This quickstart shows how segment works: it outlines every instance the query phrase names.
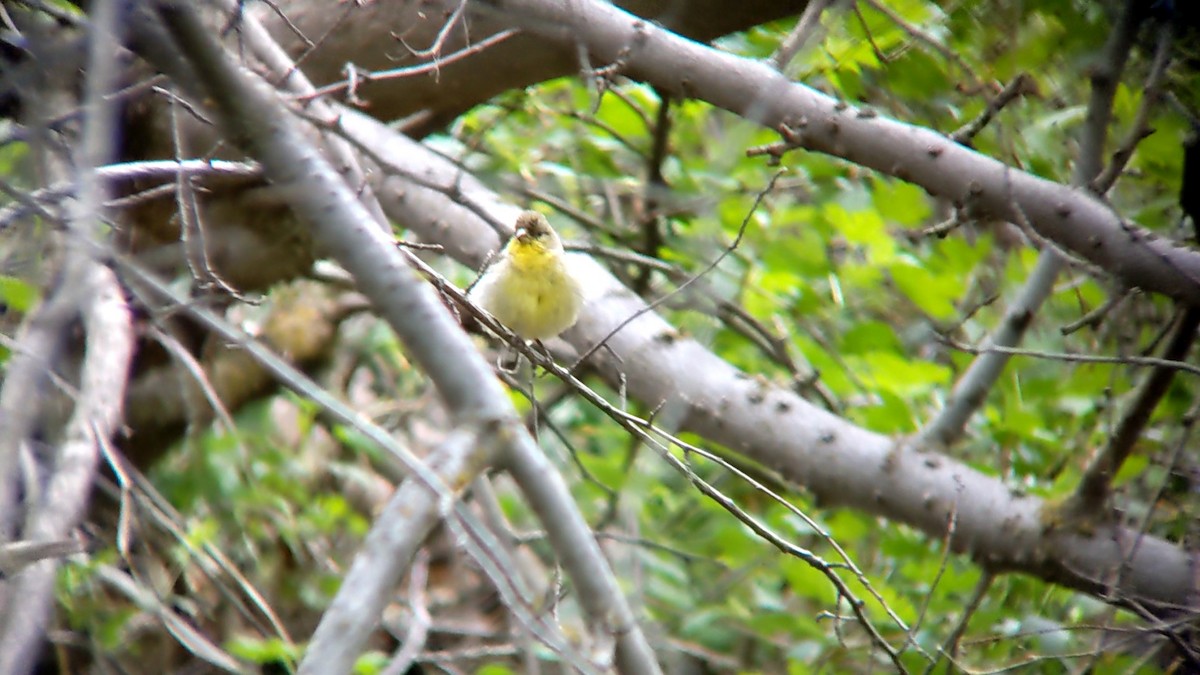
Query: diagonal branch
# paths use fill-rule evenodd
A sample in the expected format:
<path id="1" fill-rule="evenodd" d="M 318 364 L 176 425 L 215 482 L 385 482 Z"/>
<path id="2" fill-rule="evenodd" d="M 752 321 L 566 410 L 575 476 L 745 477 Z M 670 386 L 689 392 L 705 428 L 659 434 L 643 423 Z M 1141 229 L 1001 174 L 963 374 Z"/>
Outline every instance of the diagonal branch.
<path id="1" fill-rule="evenodd" d="M 496 457 L 489 452 L 498 444 L 525 494 L 544 520 L 548 533 L 580 593 L 580 600 L 595 624 L 611 632 L 616 642 L 616 666 L 626 673 L 658 673 L 658 666 L 631 610 L 563 482 L 521 426 L 519 417 L 486 363 L 432 289 L 418 280 L 388 236 L 335 169 L 307 142 L 299 122 L 266 84 L 249 76 L 219 47 L 184 3 L 165 1 L 156 4 L 160 17 L 220 113 L 224 130 L 261 163 L 265 175 L 287 191 L 293 211 L 307 224 L 319 245 L 353 274 L 360 288 L 426 371 L 459 423 L 489 429 L 488 436 L 502 442 L 475 444 L 463 470 L 451 473 L 452 485 L 464 486 Z M 379 614 L 386 594 L 378 594 L 365 611 L 351 612 L 352 599 L 336 597 L 333 609 L 347 610 L 333 620 L 327 616 L 318 628 L 301 672 L 347 672 Z M 404 568 L 412 559 L 390 560 L 389 576 Z M 358 630 L 346 631 L 345 617 L 355 616 Z M 536 475 L 536 481 L 523 480 L 521 475 Z"/>
<path id="2" fill-rule="evenodd" d="M 587 297 L 584 316 L 564 337 L 581 349 L 597 343 L 634 314 L 642 313 L 609 339 L 610 350 L 599 351 L 590 361 L 612 384 L 624 381 L 629 395 L 686 431 L 737 451 L 807 488 L 826 507 L 846 506 L 906 523 L 941 538 L 950 514 L 955 513 L 956 533 L 950 544 L 955 551 L 965 551 L 992 571 L 1020 571 L 1119 602 L 1138 597 L 1165 613 L 1193 589 L 1190 555 L 1166 540 L 1144 536 L 1128 561 L 1128 546 L 1139 534 L 1122 528 L 1104 526 L 1090 533 L 1046 532 L 1041 520 L 1042 499 L 1015 494 L 1002 482 L 941 454 L 914 451 L 818 408 L 784 388 L 772 386 L 735 369 L 694 340 L 681 335 L 595 261 L 578 255 L 574 263 L 583 279 Z M 455 201 L 459 194 L 470 194 L 474 203 L 490 203 L 486 188 L 446 159 L 361 113 L 345 110 L 340 126 L 360 145 L 377 149 L 377 155 L 404 168 L 403 175 L 421 175 L 425 186 L 418 186 L 384 168 L 377 191 L 386 212 L 427 240 L 445 245 L 447 253 L 468 264 L 478 264 L 500 240 L 484 218 Z M 1112 589 L 1106 583 L 1123 565 L 1126 572 Z M 425 187 L 436 183 L 446 186 L 440 190 Z"/>
<path id="3" fill-rule="evenodd" d="M 1109 495 L 1111 481 L 1129 456 L 1149 421 L 1153 412 L 1175 378 L 1178 370 L 1174 368 L 1160 367 L 1152 370 L 1138 390 L 1129 408 L 1124 414 L 1108 442 L 1089 463 L 1074 496 L 1076 513 L 1098 513 Z M 1182 361 L 1192 346 L 1200 323 L 1200 309 L 1188 308 L 1182 311 L 1170 341 L 1160 358 L 1171 361 Z"/>
<path id="4" fill-rule="evenodd" d="M 1018 345 L 1037 312 L 1052 292 L 1054 281 L 1067 262 L 1059 250 L 1049 247 L 1041 252 L 1035 267 L 1016 298 L 1006 310 L 999 327 L 988 339 L 988 346 L 1003 348 L 981 353 L 955 385 L 945 407 L 915 438 L 916 443 L 943 447 L 962 437 L 968 421 L 983 404 L 1010 359 L 1010 355 L 1002 349 Z M 1113 100 L 1141 20 L 1137 8 L 1138 0 L 1130 0 L 1120 21 L 1109 36 L 1102 63 L 1093 73 L 1091 94 L 1073 181 L 1078 186 L 1088 187 L 1101 171 L 1105 144 L 1112 113 Z"/>
<path id="5" fill-rule="evenodd" d="M 444 55 L 473 47 L 512 27 L 505 17 L 484 16 L 475 2 L 467 2 L 464 18 L 440 42 L 440 51 L 421 56 L 379 47 L 396 43 L 399 32 L 405 44 L 436 45 L 448 19 L 461 6 L 463 0 L 423 0 L 419 2 L 303 2 L 292 0 L 284 4 L 300 33 L 322 37 L 323 42 L 316 50 L 262 3 L 246 3 L 246 17 L 258 17 L 289 54 L 305 54 L 304 70 L 318 86 L 343 80 L 345 63 L 353 63 L 361 69 L 377 70 L 437 63 L 437 76 L 364 83 L 356 94 L 370 105 L 369 110 L 381 119 L 397 119 L 422 114 L 421 133 L 437 130 L 463 112 L 503 92 L 578 72 L 579 53 L 525 32 L 454 63 L 445 64 Z M 802 12 L 809 3 L 804 0 L 616 0 L 625 9 L 700 43 Z"/>
<path id="6" fill-rule="evenodd" d="M 105 100 L 117 75 L 111 56 L 120 46 L 118 32 L 122 24 L 123 4 L 112 0 L 97 2 L 93 10 L 83 106 L 85 113 L 77 165 L 77 191 L 71 207 L 60 279 L 54 296 L 36 315 L 39 323 L 47 319 L 59 333 L 51 337 L 51 349 L 36 347 L 38 356 L 55 356 L 69 323 L 81 318 L 87 342 L 72 414 L 48 459 L 43 486 L 24 483 L 25 539 L 35 542 L 61 541 L 74 531 L 84 517 L 99 458 L 99 444 L 108 442 L 118 430 L 134 342 L 131 316 L 114 274 L 91 257 L 87 246 L 100 236 L 106 190 L 95 171 L 113 154 L 115 107 Z M 50 557 L 27 567 L 5 587 L 0 607 L 0 673 L 15 674 L 33 672 L 51 612 L 58 561 Z M 7 520 L 17 506 L 15 472 L 17 453 L 28 452 L 34 425 L 26 415 L 39 415 L 37 390 L 13 390 L 27 381 L 6 379 L 0 402 L 6 405 L 18 397 L 24 400 L 17 434 L 0 447 L 0 512 Z M 32 360 L 24 365 L 35 384 L 59 367 L 59 363 Z M 39 337 L 38 330 L 24 332 L 23 338 Z M 0 422 L 0 436 L 13 431 Z M 0 531 L 0 543 L 8 538 Z M 7 412 L 0 408 L 0 420 Z"/>
<path id="7" fill-rule="evenodd" d="M 1114 275 L 1126 285 L 1168 295 L 1189 304 L 1200 304 L 1200 254 L 1154 235 L 1121 217 L 1109 206 L 1083 190 L 1040 178 L 954 143 L 941 133 L 881 116 L 873 109 L 853 107 L 801 84 L 791 82 L 768 65 L 686 40 L 609 4 L 586 0 L 566 4 L 543 0 L 479 0 L 531 31 L 549 39 L 587 49 L 593 63 L 619 63 L 622 74 L 648 82 L 680 98 L 697 98 L 768 127 L 791 130 L 793 146 L 829 154 L 916 184 L 934 194 L 996 219 L 1028 224 L 1037 234 Z"/>

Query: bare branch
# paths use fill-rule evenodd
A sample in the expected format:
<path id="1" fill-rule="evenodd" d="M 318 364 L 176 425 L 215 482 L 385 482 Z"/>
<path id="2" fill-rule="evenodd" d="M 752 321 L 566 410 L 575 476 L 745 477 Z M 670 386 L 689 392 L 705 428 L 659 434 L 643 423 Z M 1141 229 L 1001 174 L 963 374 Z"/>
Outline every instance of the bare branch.
<path id="1" fill-rule="evenodd" d="M 1072 507 L 1079 514 L 1095 514 L 1103 512 L 1102 508 L 1110 493 L 1110 483 L 1133 450 L 1134 446 L 1144 431 L 1154 410 L 1174 379 L 1178 369 L 1173 367 L 1157 367 L 1148 374 L 1105 446 L 1094 456 L 1085 470 L 1073 499 Z M 1200 321 L 1200 308 L 1187 308 L 1182 310 L 1172 337 L 1161 357 L 1166 362 L 1182 362 L 1193 344 Z"/>
<path id="2" fill-rule="evenodd" d="M 911 524 L 936 537 L 943 537 L 950 510 L 957 500 L 955 550 L 970 551 L 976 559 L 998 571 L 1021 570 L 1073 588 L 1106 595 L 1111 601 L 1140 597 L 1161 607 L 1172 606 L 1192 588 L 1190 555 L 1165 540 L 1146 536 L 1132 560 L 1115 542 L 1128 535 L 1124 529 L 1103 527 L 1089 533 L 1043 531 L 1041 499 L 1013 494 L 1005 484 L 942 454 L 913 451 L 817 408 L 795 394 L 742 373 L 674 329 L 654 313 L 643 313 L 608 340 L 613 356 L 598 351 L 589 362 L 612 383 L 626 381 L 630 395 L 671 420 L 674 426 L 731 448 L 809 488 L 822 504 L 850 506 Z M 443 244 L 450 256 L 476 265 L 499 241 L 488 223 L 443 192 L 411 184 L 404 178 L 380 175 L 383 206 L 394 219 L 406 223 L 424 239 Z M 620 284 L 596 262 L 580 255 L 573 262 L 587 290 L 585 311 L 579 323 L 564 336 L 579 348 L 590 346 L 645 307 L 645 302 Z M 342 116 L 342 129 L 429 184 L 445 183 L 461 169 L 414 141 L 397 135 L 367 116 L 348 110 Z M 1109 571 L 1125 566 L 1128 571 L 1112 595 L 1103 580 Z M 472 179 L 463 179 L 463 186 L 477 202 L 488 202 L 485 189 Z M 958 494 L 971 494 L 971 500 L 958 500 Z"/>
<path id="3" fill-rule="evenodd" d="M 117 75 L 112 55 L 118 49 L 123 10 L 120 3 L 99 1 L 92 8 L 88 69 L 83 102 L 84 122 L 78 158 L 77 194 L 71 210 L 60 285 L 38 317 L 59 334 L 50 337 L 49 355 L 54 356 L 62 346 L 68 323 L 81 316 L 87 342 L 74 410 L 53 455 L 43 492 L 27 487 L 24 538 L 33 541 L 61 541 L 79 525 L 89 499 L 99 455 L 99 443 L 106 442 L 118 429 L 134 341 L 130 314 L 114 274 L 91 258 L 88 247 L 101 230 L 105 189 L 94 173 L 113 153 L 115 109 L 105 100 Z M 28 567 L 6 589 L 0 614 L 0 674 L 32 672 L 49 616 L 58 560 L 48 558 Z M 8 519 L 16 507 L 14 464 L 33 430 L 33 415 L 40 414 L 34 393 L 43 387 L 39 381 L 59 366 L 52 361 L 29 363 L 32 382 L 5 380 L 0 409 L 0 466 L 0 515 Z M 5 406 L 23 406 L 14 425 L 18 436 L 7 438 Z M 34 383 L 33 390 L 9 391 L 13 386 Z M 9 520 L 0 534 L 0 544 L 8 539 Z"/>
<path id="4" fill-rule="evenodd" d="M 886 16 L 899 27 L 919 42 L 928 46 L 945 59 L 955 64 L 970 80 L 970 86 L 965 88 L 969 91 L 978 91 L 984 88 L 984 84 L 979 80 L 974 71 L 958 52 L 944 44 L 933 36 L 906 21 L 898 14 L 878 0 L 865 0 L 866 4 Z"/>
<path id="5" fill-rule="evenodd" d="M 1089 186 L 1100 171 L 1114 96 L 1140 22 L 1136 5 L 1139 0 L 1128 0 L 1124 17 L 1113 30 L 1106 45 L 1104 64 L 1093 77 L 1093 87 L 1073 180 L 1076 186 Z M 914 441 L 919 444 L 933 443 L 935 447 L 944 447 L 962 436 L 969 418 L 985 403 L 988 394 L 1007 364 L 1009 356 L 1003 349 L 982 352 L 955 386 L 945 408 L 919 432 Z M 1052 292 L 1054 281 L 1067 262 L 1060 250 L 1048 246 L 1040 254 L 1036 265 L 1017 297 L 1006 310 L 999 328 L 989 338 L 989 345 L 1001 348 L 1009 348 L 1019 344 L 1042 304 Z M 1018 224 L 1026 224 L 1023 210 Z"/>
<path id="6" fill-rule="evenodd" d="M 301 102 L 347 90 L 352 101 L 357 99 L 355 92 L 359 84 L 412 77 L 429 73 L 437 73 L 444 67 L 482 52 L 493 46 L 502 42 L 517 34 L 516 30 L 505 30 L 430 63 L 413 66 L 376 71 L 362 70 L 350 66 L 352 75 L 342 81 L 329 84 L 297 97 Z M 358 105 L 366 104 L 359 100 Z"/>
<path id="7" fill-rule="evenodd" d="M 457 418 L 472 428 L 471 439 L 504 438 L 507 463 L 542 518 L 580 593 L 581 601 L 597 625 L 611 631 L 616 640 L 616 663 L 624 672 L 658 672 L 657 665 L 629 607 L 561 479 L 522 428 L 508 398 L 477 351 L 429 286 L 419 283 L 406 266 L 403 255 L 341 177 L 306 142 L 297 123 L 265 85 L 245 77 L 210 38 L 187 8 L 165 1 L 157 9 L 222 114 L 224 128 L 259 160 L 266 174 L 278 185 L 296 188 L 288 191 L 294 211 L 308 222 L 314 238 L 346 268 L 431 377 Z M 345 673 L 379 613 L 386 594 L 382 593 L 366 604 L 340 594 L 315 634 L 301 672 Z M 458 443 L 450 456 L 459 458 L 452 476 L 477 473 L 494 457 L 492 444 Z M 409 562 L 416 549 L 409 549 L 403 557 L 377 558 L 383 566 L 378 575 L 365 562 L 355 568 L 372 574 L 374 587 L 386 587 Z M 448 491 L 437 509 L 425 509 L 421 527 L 403 532 L 402 542 L 420 541 L 438 512 L 451 512 L 454 492 Z M 442 479 L 431 476 L 424 486 L 412 483 L 398 491 L 396 508 L 409 507 Z M 391 527 L 384 518 L 367 543 L 388 551 Z M 350 578 L 343 587 L 347 593 L 360 586 Z M 345 629 L 353 616 L 358 630 Z M 487 558 L 475 557 L 486 570 Z M 503 578 L 493 578 L 502 587 Z"/>
<path id="8" fill-rule="evenodd" d="M 1175 371 L 1184 371 L 1194 375 L 1200 375 L 1200 367 L 1183 361 L 1152 357 L 1126 356 L 1109 356 L 1055 352 L 988 345 L 977 347 L 942 338 L 941 341 L 956 350 L 971 354 L 985 354 L 991 352 L 1001 353 L 1010 356 L 1023 356 L 1078 363 L 1097 363 L 1140 366 Z"/>
<path id="9" fill-rule="evenodd" d="M 812 35 L 820 26 L 820 17 L 828 7 L 833 4 L 834 0 L 810 0 L 793 29 L 786 37 L 768 60 L 775 69 L 783 72 L 804 46 Z"/>
<path id="10" fill-rule="evenodd" d="M 1036 85 L 1032 77 L 1022 72 L 1017 76 L 997 94 L 989 100 L 983 112 L 973 120 L 958 129 L 949 136 L 954 141 L 968 146 L 972 141 L 1000 111 L 1013 101 L 1020 97 L 1036 92 Z"/>
<path id="11" fill-rule="evenodd" d="M 1126 285 L 1164 294 L 1188 303 L 1200 304 L 1200 252 L 1188 250 L 1134 225 L 1089 193 L 1023 172 L 955 143 L 933 131 L 886 118 L 870 108 L 855 107 L 787 79 L 766 64 L 736 56 L 683 39 L 606 3 L 584 0 L 568 5 L 542 0 L 480 0 L 545 39 L 585 46 L 596 62 L 624 62 L 624 75 L 644 80 L 680 98 L 698 98 L 773 129 L 793 128 L 797 146 L 833 155 L 922 186 L 932 194 L 975 207 L 979 214 L 1010 222 L 1027 221 L 1036 233 L 1121 279 Z M 1100 168 L 1089 163 L 1078 171 L 1090 180 Z"/>
<path id="12" fill-rule="evenodd" d="M 1150 115 L 1160 101 L 1163 81 L 1170 60 L 1170 56 L 1174 41 L 1174 29 L 1169 23 L 1162 27 L 1157 49 L 1142 94 L 1142 100 L 1128 134 L 1113 154 L 1111 163 L 1092 182 L 1092 187 L 1095 192 L 1102 194 L 1107 192 L 1113 186 L 1132 156 L 1137 144 L 1152 132 L 1148 125 Z"/>

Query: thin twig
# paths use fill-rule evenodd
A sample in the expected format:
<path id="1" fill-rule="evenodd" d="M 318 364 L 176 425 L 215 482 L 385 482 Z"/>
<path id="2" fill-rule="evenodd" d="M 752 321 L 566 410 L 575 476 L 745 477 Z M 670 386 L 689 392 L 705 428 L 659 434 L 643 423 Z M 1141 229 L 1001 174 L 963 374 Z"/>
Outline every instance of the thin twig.
<path id="1" fill-rule="evenodd" d="M 1060 333 L 1065 336 L 1069 335 L 1084 327 L 1097 328 L 1105 317 L 1115 311 L 1132 295 L 1133 291 L 1129 289 L 1123 289 L 1118 292 L 1112 293 L 1102 305 L 1082 316 L 1078 319 L 1060 328 Z"/>
<path id="2" fill-rule="evenodd" d="M 985 570 L 976 585 L 971 597 L 966 604 L 960 617 L 947 639 L 938 650 L 935 660 L 927 666 L 924 675 L 930 675 L 943 658 L 948 659 L 951 663 L 955 663 L 955 654 L 958 650 L 959 644 L 968 627 L 971 618 L 982 602 L 996 577 L 991 571 Z"/>
<path id="3" fill-rule="evenodd" d="M 1110 483 L 1132 451 L 1158 403 L 1166 393 L 1176 373 L 1176 368 L 1161 366 L 1155 368 L 1146 378 L 1106 444 L 1091 461 L 1084 472 L 1073 498 L 1078 513 L 1098 512 L 1109 493 Z M 1186 308 L 1181 313 L 1171 339 L 1160 360 L 1172 363 L 1181 363 L 1193 344 L 1200 321 L 1200 308 Z"/>
<path id="4" fill-rule="evenodd" d="M 756 195 L 755 199 L 739 227 L 733 242 L 727 247 L 708 265 L 690 279 L 680 285 L 669 293 L 651 302 L 624 320 L 591 347 L 582 353 L 570 368 L 571 372 L 603 346 L 614 336 L 628 325 L 641 316 L 650 312 L 676 294 L 680 293 L 698 279 L 706 275 L 710 272 L 739 246 L 751 219 L 764 199 L 773 189 L 778 179 L 783 175 L 784 171 L 780 170 L 773 175 L 766 186 Z"/>
<path id="5" fill-rule="evenodd" d="M 1053 290 L 1053 282 L 1067 264 L 1066 254 L 1058 247 L 1046 245 L 1037 235 L 1023 211 L 1017 207 L 1015 224 L 1021 227 L 1032 240 L 1042 244 L 1042 251 L 1035 266 L 1018 295 L 1006 310 L 999 327 L 990 337 L 991 346 L 975 353 L 982 356 L 974 361 L 956 384 L 946 405 L 914 438 L 914 445 L 945 446 L 964 435 L 967 422 L 984 403 L 1014 352 L 1007 351 L 1020 342 L 1036 313 Z M 1127 0 L 1123 14 L 1106 41 L 1103 60 L 1092 74 L 1092 87 L 1072 182 L 1079 187 L 1089 186 L 1101 169 L 1103 151 L 1119 79 L 1125 68 L 1141 18 L 1139 11 L 1140 0 Z M 1010 185 L 1010 170 L 1006 167 L 1004 173 L 1006 185 Z"/>
<path id="6" fill-rule="evenodd" d="M 786 36 L 777 49 L 767 61 L 776 69 L 783 73 L 795 57 L 820 25 L 820 16 L 835 0 L 810 0 L 801 15 L 792 31 Z"/>
<path id="7" fill-rule="evenodd" d="M 1017 98 L 1036 93 L 1037 89 L 1035 80 L 1026 73 L 1021 72 L 997 94 L 988 101 L 984 110 L 974 119 L 950 134 L 949 138 L 955 142 L 968 146 L 973 140 L 997 114 Z"/>
<path id="8" fill-rule="evenodd" d="M 665 91 L 659 90 L 659 103 L 658 112 L 653 129 L 653 141 L 650 154 L 646 161 L 646 179 L 644 189 L 644 211 L 641 216 L 642 235 L 641 252 L 648 257 L 657 258 L 664 243 L 663 228 L 665 224 L 658 207 L 660 198 L 669 188 L 663 173 L 663 164 L 668 156 L 671 125 L 670 113 L 672 102 L 670 97 Z M 643 268 L 634 279 L 631 287 L 634 292 L 642 296 L 649 287 L 651 276 L 649 269 Z"/>
<path id="9" fill-rule="evenodd" d="M 457 541 L 486 574 L 517 618 L 545 645 L 580 669 L 588 672 L 595 670 L 569 646 L 556 628 L 528 612 L 530 603 L 519 583 L 511 575 L 514 568 L 487 529 L 469 509 L 457 499 L 457 492 L 437 470 L 405 446 L 394 441 L 392 436 L 331 395 L 305 374 L 296 369 L 266 347 L 200 305 L 185 302 L 166 285 L 124 256 L 114 255 L 112 260 L 147 293 L 170 301 L 226 340 L 244 350 L 284 385 L 311 401 L 340 423 L 357 430 L 401 461 L 410 474 L 437 502 L 431 506 L 455 535 Z M 477 435 L 467 430 L 461 430 L 452 440 L 456 448 L 473 442 Z M 394 504 L 394 508 L 406 513 L 412 504 Z M 443 458 L 447 453 L 434 453 Z"/>
<path id="10" fill-rule="evenodd" d="M 954 349 L 970 354 L 998 353 L 1013 356 L 1022 356 L 1067 362 L 1082 363 L 1094 363 L 1161 368 L 1184 371 L 1200 376 L 1200 367 L 1186 362 L 1154 357 L 1126 356 L 1101 356 L 1056 352 L 991 345 L 975 346 L 952 340 L 944 336 L 937 336 L 937 341 Z"/>
<path id="11" fill-rule="evenodd" d="M 430 564 L 430 555 L 427 548 L 422 548 L 415 557 L 409 571 L 409 593 L 410 626 L 402 644 L 386 668 L 381 671 L 381 675 L 402 675 L 409 671 L 426 645 L 432 621 L 428 608 L 427 587 Z"/>
<path id="12" fill-rule="evenodd" d="M 442 48 L 450 32 L 459 22 L 464 14 L 467 3 L 466 0 L 461 0 L 439 30 L 431 44 L 427 49 L 416 49 L 407 44 L 402 36 L 392 33 L 393 38 L 400 42 L 412 55 L 418 58 L 426 58 L 440 54 Z"/>
<path id="13" fill-rule="evenodd" d="M 900 660 L 898 652 L 884 639 L 865 613 L 863 604 L 834 570 L 835 566 L 809 551 L 776 534 L 701 477 L 686 463 L 671 452 L 671 447 L 675 446 L 714 462 L 802 519 L 838 553 L 845 565 L 876 600 L 892 620 L 906 632 L 907 627 L 838 543 L 805 513 L 745 472 L 716 455 L 681 439 L 645 420 L 615 407 L 574 376 L 573 369 L 563 368 L 540 350 L 532 347 L 485 312 L 472 304 L 461 291 L 418 258 L 410 254 L 410 262 L 432 281 L 439 290 L 469 312 L 489 329 L 503 338 L 531 361 L 570 386 L 624 429 L 655 449 L 668 464 L 686 477 L 701 492 L 737 518 L 753 531 L 784 553 L 800 558 L 826 576 L 837 590 L 839 597 L 846 599 L 858 621 L 871 637 L 873 643 L 888 654 L 900 672 L 907 672 Z"/>
<path id="14" fill-rule="evenodd" d="M 495 34 L 455 52 L 435 62 L 400 68 L 377 71 L 354 70 L 355 78 L 333 83 L 316 89 L 311 92 L 294 96 L 295 100 L 305 101 L 346 90 L 363 83 L 405 78 L 438 71 L 440 68 L 481 52 L 518 34 L 516 29 L 508 29 Z"/>
<path id="15" fill-rule="evenodd" d="M 942 554 L 937 573 L 924 596 L 916 619 L 908 631 L 908 636 L 905 643 L 899 648 L 902 653 L 909 644 L 913 644 L 918 638 L 918 634 L 934 596 L 934 592 L 939 584 L 949 564 L 950 557 L 953 551 L 954 543 L 953 539 L 957 529 L 958 504 L 956 500 L 952 505 L 947 521 L 946 532 L 942 539 Z"/>
<path id="16" fill-rule="evenodd" d="M 1143 88 L 1142 99 L 1128 134 L 1112 155 L 1112 162 L 1092 181 L 1092 190 L 1099 194 L 1105 194 L 1117 181 L 1141 140 L 1153 133 L 1149 126 L 1150 115 L 1161 99 L 1164 79 L 1174 42 L 1174 33 L 1173 24 L 1168 22 L 1162 27 L 1157 48 L 1146 83 Z"/>
<path id="17" fill-rule="evenodd" d="M 984 84 L 979 80 L 974 71 L 957 50 L 952 49 L 926 32 L 909 23 L 898 14 L 878 0 L 863 0 L 873 8 L 886 16 L 902 30 L 914 37 L 917 41 L 922 42 L 932 48 L 944 58 L 957 65 L 971 81 L 970 91 L 977 91 L 983 88 Z"/>

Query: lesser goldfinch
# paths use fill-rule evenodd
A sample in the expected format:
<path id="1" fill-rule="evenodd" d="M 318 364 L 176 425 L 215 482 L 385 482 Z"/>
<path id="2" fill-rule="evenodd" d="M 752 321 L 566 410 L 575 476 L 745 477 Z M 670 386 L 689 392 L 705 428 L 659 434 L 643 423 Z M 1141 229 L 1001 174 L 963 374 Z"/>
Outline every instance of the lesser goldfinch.
<path id="1" fill-rule="evenodd" d="M 527 340 L 545 340 L 556 336 L 576 323 L 582 304 L 582 289 L 579 282 L 572 273 L 560 239 L 543 215 L 533 211 L 524 211 L 517 217 L 515 233 L 496 261 L 488 268 L 469 294 L 471 299 L 519 336 Z"/>

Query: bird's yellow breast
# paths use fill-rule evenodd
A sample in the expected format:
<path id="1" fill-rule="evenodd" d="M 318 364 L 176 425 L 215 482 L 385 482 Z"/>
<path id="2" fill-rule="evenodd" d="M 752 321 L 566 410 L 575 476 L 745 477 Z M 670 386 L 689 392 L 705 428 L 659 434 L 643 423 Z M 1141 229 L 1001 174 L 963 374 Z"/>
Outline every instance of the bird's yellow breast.
<path id="1" fill-rule="evenodd" d="M 561 252 L 553 251 L 534 241 L 527 242 L 514 239 L 500 262 L 485 274 L 475 292 L 479 303 L 500 321 L 524 339 L 548 339 L 557 335 L 575 323 L 582 304 L 582 292 L 578 282 L 570 273 Z"/>

